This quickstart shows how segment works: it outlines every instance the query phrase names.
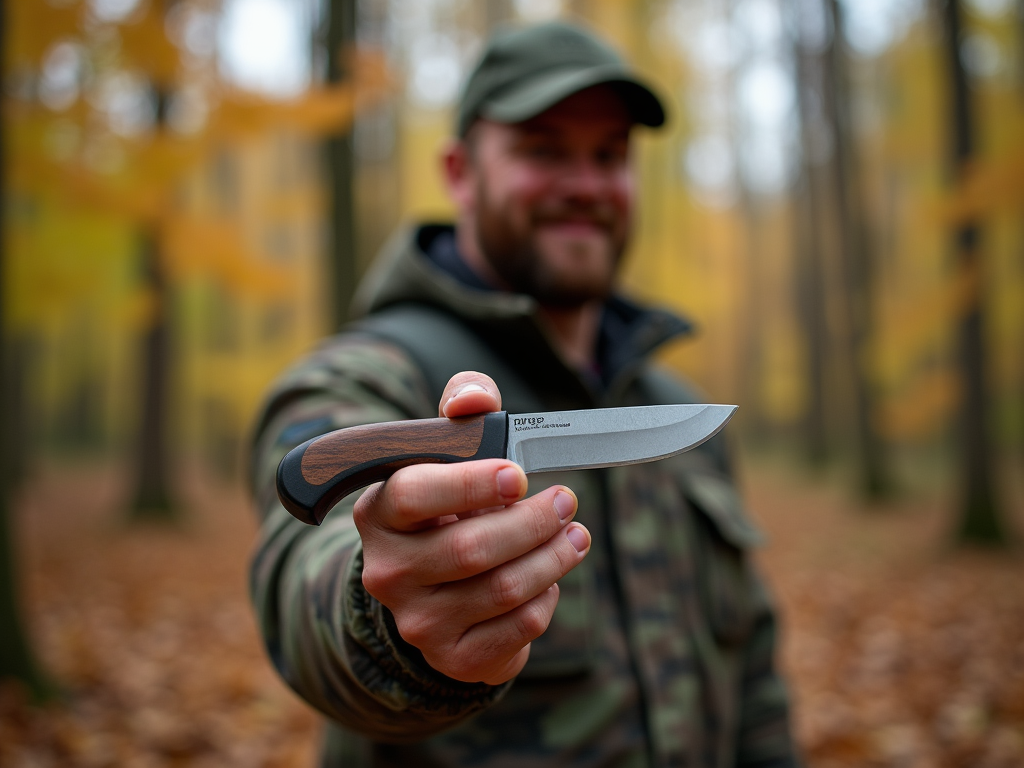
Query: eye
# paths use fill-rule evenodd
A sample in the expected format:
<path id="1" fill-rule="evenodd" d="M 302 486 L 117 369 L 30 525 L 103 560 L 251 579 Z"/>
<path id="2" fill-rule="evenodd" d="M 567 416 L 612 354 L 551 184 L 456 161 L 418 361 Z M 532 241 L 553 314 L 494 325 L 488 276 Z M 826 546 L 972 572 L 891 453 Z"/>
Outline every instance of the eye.
<path id="1" fill-rule="evenodd" d="M 608 167 L 620 165 L 624 164 L 627 160 L 628 154 L 626 146 L 617 144 L 599 148 L 595 153 L 594 157 L 595 161 L 602 166 Z"/>
<path id="2" fill-rule="evenodd" d="M 521 144 L 519 152 L 521 156 L 531 161 L 549 163 L 556 161 L 564 155 L 564 150 L 559 143 L 548 138 L 542 137 L 537 137 L 530 140 L 525 141 Z"/>
<path id="3" fill-rule="evenodd" d="M 527 148 L 527 156 L 537 159 L 552 159 L 558 156 L 557 148 L 553 145 L 545 142 L 532 145 Z"/>

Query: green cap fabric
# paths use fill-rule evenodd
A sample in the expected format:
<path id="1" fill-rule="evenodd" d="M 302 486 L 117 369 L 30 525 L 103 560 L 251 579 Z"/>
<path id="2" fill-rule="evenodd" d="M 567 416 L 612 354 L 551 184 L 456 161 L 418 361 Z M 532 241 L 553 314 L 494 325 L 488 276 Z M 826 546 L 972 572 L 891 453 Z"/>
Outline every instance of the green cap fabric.
<path id="1" fill-rule="evenodd" d="M 480 60 L 464 86 L 459 106 L 456 131 L 462 138 L 476 119 L 481 117 L 503 123 L 517 123 L 536 116 L 571 95 L 592 86 L 606 84 L 614 87 L 622 97 L 637 123 L 653 127 L 661 126 L 665 121 L 665 112 L 659 99 L 649 87 L 632 72 L 612 48 L 586 31 L 562 21 L 497 33 L 489 42 Z"/>

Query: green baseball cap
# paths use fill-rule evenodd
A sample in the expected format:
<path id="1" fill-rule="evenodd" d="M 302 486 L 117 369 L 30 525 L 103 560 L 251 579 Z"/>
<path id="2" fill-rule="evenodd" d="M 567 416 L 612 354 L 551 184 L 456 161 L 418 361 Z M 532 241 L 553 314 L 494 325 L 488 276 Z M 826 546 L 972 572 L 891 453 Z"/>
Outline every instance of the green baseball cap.
<path id="1" fill-rule="evenodd" d="M 464 86 L 459 104 L 456 133 L 463 138 L 474 121 L 481 117 L 503 123 L 518 123 L 534 117 L 571 95 L 590 87 L 603 84 L 611 85 L 620 95 L 637 123 L 653 127 L 661 126 L 665 121 L 665 112 L 661 102 L 652 89 L 633 73 L 618 54 L 608 45 L 583 29 L 563 22 L 549 23 L 499 32 L 490 39 L 480 59 Z"/>

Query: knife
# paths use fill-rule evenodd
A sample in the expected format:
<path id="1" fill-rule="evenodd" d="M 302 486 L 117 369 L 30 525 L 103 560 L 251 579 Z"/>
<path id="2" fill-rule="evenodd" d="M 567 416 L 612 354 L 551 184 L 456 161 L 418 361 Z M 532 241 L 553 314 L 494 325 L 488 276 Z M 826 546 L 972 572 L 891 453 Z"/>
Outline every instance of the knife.
<path id="1" fill-rule="evenodd" d="M 509 459 L 523 468 L 526 473 L 607 467 L 652 461 L 690 450 L 715 435 L 731 419 L 737 405 L 687 405 L 646 406 L 515 414 L 503 411 L 452 419 L 443 418 L 367 424 L 333 431 L 309 440 L 289 451 L 278 466 L 277 489 L 281 502 L 292 515 L 306 524 L 319 525 L 339 499 L 376 481 L 384 480 L 402 467 L 418 463 L 451 463 L 490 458 Z"/>

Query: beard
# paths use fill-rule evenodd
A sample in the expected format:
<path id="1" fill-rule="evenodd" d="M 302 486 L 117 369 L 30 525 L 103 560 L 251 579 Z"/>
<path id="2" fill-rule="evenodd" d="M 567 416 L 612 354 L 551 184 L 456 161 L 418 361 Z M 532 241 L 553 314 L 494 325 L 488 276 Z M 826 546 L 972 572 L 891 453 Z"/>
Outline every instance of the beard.
<path id="1" fill-rule="evenodd" d="M 495 272 L 511 290 L 531 296 L 543 306 L 564 309 L 575 309 L 593 301 L 606 299 L 611 292 L 628 237 L 628 220 L 610 205 L 568 201 L 526 212 L 526 221 L 517 221 L 490 200 L 483 184 L 478 191 L 475 223 L 479 244 L 485 258 Z M 545 227 L 568 222 L 584 222 L 595 229 L 588 237 L 549 237 L 543 235 Z"/>

